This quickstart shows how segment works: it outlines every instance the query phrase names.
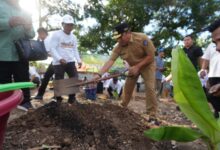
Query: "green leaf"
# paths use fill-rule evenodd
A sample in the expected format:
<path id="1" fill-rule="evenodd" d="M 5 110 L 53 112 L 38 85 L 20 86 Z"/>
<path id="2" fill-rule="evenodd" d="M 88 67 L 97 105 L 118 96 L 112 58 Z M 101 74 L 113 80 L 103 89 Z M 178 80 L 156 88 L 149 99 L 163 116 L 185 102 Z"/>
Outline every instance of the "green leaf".
<path id="1" fill-rule="evenodd" d="M 174 140 L 180 142 L 188 142 L 193 141 L 200 138 L 204 136 L 203 134 L 196 131 L 192 129 L 183 127 L 161 127 L 159 128 L 155 128 L 147 130 L 144 133 L 144 135 L 156 141 L 167 140 Z"/>
<path id="2" fill-rule="evenodd" d="M 0 85 L 0 92 L 10 91 L 19 89 L 24 88 L 32 88 L 36 86 L 34 83 L 30 82 L 14 82 L 16 83 L 1 84 Z"/>
<path id="3" fill-rule="evenodd" d="M 195 123 L 198 128 L 208 137 L 215 143 L 220 141 L 220 128 L 217 123 L 217 122 L 212 113 L 209 106 L 204 92 L 201 85 L 199 78 L 195 69 L 190 61 L 182 49 L 177 49 L 172 51 L 172 76 L 174 87 L 174 97 L 176 101 L 180 107 L 182 112 L 194 123 Z"/>

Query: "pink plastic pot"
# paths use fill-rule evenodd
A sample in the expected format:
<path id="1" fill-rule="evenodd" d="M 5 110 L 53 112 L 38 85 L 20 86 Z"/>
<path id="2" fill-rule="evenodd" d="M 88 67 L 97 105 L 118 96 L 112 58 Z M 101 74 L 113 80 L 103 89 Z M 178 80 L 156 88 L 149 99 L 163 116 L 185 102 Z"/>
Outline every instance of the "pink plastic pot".
<path id="1" fill-rule="evenodd" d="M 22 91 L 20 90 L 15 90 L 17 91 L 0 92 L 0 150 L 2 150 L 2 148 L 4 137 L 5 130 L 7 125 L 7 121 L 9 117 L 10 111 L 18 105 L 22 101 L 23 97 Z"/>

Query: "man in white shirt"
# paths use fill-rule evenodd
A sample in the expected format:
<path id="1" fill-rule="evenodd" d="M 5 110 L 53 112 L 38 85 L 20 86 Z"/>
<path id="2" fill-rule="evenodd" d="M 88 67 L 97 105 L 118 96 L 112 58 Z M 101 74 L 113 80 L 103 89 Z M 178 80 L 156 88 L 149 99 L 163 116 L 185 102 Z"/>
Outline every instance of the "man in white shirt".
<path id="1" fill-rule="evenodd" d="M 63 18 L 62 22 L 63 30 L 56 31 L 51 37 L 50 41 L 51 45 L 51 54 L 53 58 L 53 63 L 55 75 L 55 80 L 64 79 L 64 75 L 66 71 L 69 77 L 78 77 L 77 68 L 76 70 L 75 61 L 76 60 L 80 68 L 82 64 L 81 61 L 77 47 L 77 40 L 75 36 L 71 32 L 73 29 L 74 21 L 71 15 L 65 15 Z M 73 103 L 76 99 L 75 98 L 75 94 L 70 94 L 69 97 L 68 101 L 69 103 Z M 56 97 L 57 101 L 60 102 L 62 101 L 62 97 Z"/>
<path id="2" fill-rule="evenodd" d="M 37 94 L 34 98 L 34 99 L 43 100 L 43 96 L 46 90 L 48 84 L 50 80 L 54 74 L 54 69 L 52 63 L 48 66 L 48 67 L 45 73 L 40 86 L 38 90 Z M 37 30 L 38 34 L 38 40 L 43 41 L 46 49 L 48 53 L 49 56 L 50 54 L 49 55 L 50 51 L 50 39 L 48 33 L 48 31 L 44 28 L 41 27 Z"/>
<path id="3" fill-rule="evenodd" d="M 103 86 L 104 90 L 108 88 L 109 86 L 110 79 L 102 81 L 103 82 Z M 107 72 L 103 74 L 102 77 L 103 78 L 108 77 L 110 74 Z"/>
<path id="4" fill-rule="evenodd" d="M 208 30 L 212 33 L 212 41 L 215 43 L 210 44 L 202 57 L 204 59 L 203 62 L 202 66 L 201 73 L 207 72 L 206 70 L 208 67 L 209 66 L 208 78 L 210 86 L 213 86 L 220 83 L 220 19 L 219 19 L 209 26 Z M 219 118 L 220 106 L 220 98 L 219 96 L 215 96 L 215 94 L 211 92 L 208 92 L 208 99 L 212 105 L 215 111 L 215 114 L 214 114 L 216 118 Z"/>
<path id="5" fill-rule="evenodd" d="M 36 69 L 35 65 L 34 67 L 32 63 L 30 63 L 29 70 L 30 77 L 30 81 L 38 85 L 36 86 L 39 87 L 40 83 L 40 76 Z"/>
<path id="6" fill-rule="evenodd" d="M 110 81 L 109 86 L 107 90 L 109 94 L 110 98 L 118 98 L 121 96 L 122 92 L 122 86 L 123 86 L 121 82 L 119 81 L 117 77 L 112 78 L 114 79 L 110 79 Z M 117 96 L 115 97 L 113 93 L 115 93 L 113 92 L 117 93 Z"/>

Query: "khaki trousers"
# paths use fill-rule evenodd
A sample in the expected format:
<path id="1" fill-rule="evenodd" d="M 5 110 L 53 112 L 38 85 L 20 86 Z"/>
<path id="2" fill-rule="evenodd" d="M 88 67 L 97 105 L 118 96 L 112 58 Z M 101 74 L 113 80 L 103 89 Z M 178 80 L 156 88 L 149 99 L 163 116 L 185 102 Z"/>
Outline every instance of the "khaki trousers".
<path id="1" fill-rule="evenodd" d="M 155 67 L 156 66 L 152 65 L 143 69 L 142 69 L 140 74 L 142 77 L 144 81 L 145 86 L 146 102 L 146 113 L 153 117 L 156 116 L 157 108 L 157 102 L 155 90 Z M 138 77 L 138 76 L 136 77 L 127 77 L 126 80 L 125 85 L 123 90 L 123 94 L 122 101 L 121 105 L 125 107 L 128 105 L 132 96 L 133 91 L 137 81 Z"/>

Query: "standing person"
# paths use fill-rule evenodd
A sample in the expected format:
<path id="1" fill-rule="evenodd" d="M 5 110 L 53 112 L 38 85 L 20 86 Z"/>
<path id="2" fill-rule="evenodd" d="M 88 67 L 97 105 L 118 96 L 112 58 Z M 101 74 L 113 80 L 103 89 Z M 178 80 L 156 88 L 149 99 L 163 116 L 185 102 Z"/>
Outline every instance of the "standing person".
<path id="1" fill-rule="evenodd" d="M 33 98 L 36 99 L 43 100 L 43 96 L 47 87 L 48 83 L 53 75 L 54 75 L 54 69 L 52 63 L 53 62 L 51 62 L 46 71 L 44 75 L 44 77 L 40 86 L 38 90 L 38 92 L 36 96 Z M 48 36 L 48 31 L 44 28 L 40 27 L 42 28 L 40 28 L 37 30 L 38 34 L 38 40 L 44 41 L 45 46 L 47 51 L 48 51 L 49 54 L 50 50 L 50 43 L 49 39 L 50 40 Z"/>
<path id="2" fill-rule="evenodd" d="M 183 49 L 194 66 L 197 71 L 199 70 L 199 67 L 201 67 L 201 58 L 203 54 L 203 52 L 201 48 L 197 46 L 194 45 L 193 38 L 191 35 L 188 35 L 184 37 L 184 47 Z"/>
<path id="3" fill-rule="evenodd" d="M 26 38 L 30 39 L 34 37 L 34 30 L 33 30 L 31 17 L 29 16 L 23 11 L 22 10 L 19 5 L 19 0 L 1 0 L 0 3 L 0 54 L 1 52 L 0 59 L 0 82 L 1 84 L 10 83 L 13 81 L 18 82 L 28 82 L 30 81 L 29 76 L 29 62 L 27 61 L 20 61 L 19 58 L 17 50 L 16 50 L 14 42 L 20 39 Z M 31 89 L 27 88 L 26 89 L 22 89 L 24 97 L 23 101 L 22 102 L 18 107 L 26 111 L 30 108 L 32 108 L 32 106 L 30 102 L 30 90 Z"/>
<path id="4" fill-rule="evenodd" d="M 44 41 L 48 36 L 48 32 L 45 28 L 41 27 L 40 28 L 39 27 L 37 31 L 38 35 L 38 40 L 40 41 Z M 47 51 L 49 50 L 47 49 L 46 49 Z"/>
<path id="5" fill-rule="evenodd" d="M 166 69 L 164 66 L 164 62 L 163 58 L 165 57 L 164 49 L 163 48 L 159 48 L 161 49 L 158 49 L 158 57 L 157 55 L 155 59 L 156 63 L 156 82 L 155 84 L 156 88 L 157 96 L 159 99 L 160 94 L 161 96 L 162 88 L 162 81 L 163 73 Z"/>
<path id="6" fill-rule="evenodd" d="M 205 51 L 203 57 L 202 56 L 203 60 L 202 68 L 200 72 L 200 77 L 205 76 L 206 72 L 207 74 L 207 69 L 209 69 L 208 76 L 208 82 L 210 86 L 210 87 L 220 83 L 220 20 L 209 27 L 211 28 L 209 29 L 212 34 L 212 39 L 214 43 L 209 44 L 209 45 Z M 207 92 L 207 98 L 212 105 L 214 109 L 215 110 L 214 115 L 216 118 L 219 118 L 220 106 L 220 96 L 216 96 L 214 93 L 216 92 L 210 92 L 212 93 Z"/>
<path id="7" fill-rule="evenodd" d="M 65 71 L 67 73 L 69 77 L 78 77 L 77 69 L 76 68 L 75 63 L 75 59 L 78 63 L 79 69 L 82 65 L 81 61 L 77 47 L 77 41 L 76 37 L 70 32 L 73 30 L 74 21 L 71 15 L 65 15 L 63 18 L 62 22 L 63 30 L 60 30 L 54 33 L 51 37 L 51 52 L 53 59 L 53 64 L 55 75 L 55 80 L 64 79 L 64 75 Z M 70 94 L 69 97 L 68 101 L 69 103 L 73 103 L 76 99 L 75 98 L 75 94 Z M 57 101 L 60 102 L 62 101 L 62 97 L 56 97 Z"/>
<path id="8" fill-rule="evenodd" d="M 117 40 L 117 44 L 114 48 L 111 55 L 110 59 L 106 62 L 99 72 L 100 77 L 103 73 L 107 72 L 114 63 L 119 56 L 124 60 L 126 60 L 130 67 L 128 69 L 128 76 L 130 76 L 126 78 L 125 84 L 123 90 L 123 96 L 121 105 L 126 108 L 129 103 L 135 86 L 139 75 L 141 75 L 143 79 L 145 84 L 146 102 L 146 111 L 150 116 L 150 118 L 155 118 L 157 109 L 157 103 L 155 91 L 155 61 L 154 63 L 155 48 L 152 41 L 143 33 L 131 32 L 129 27 L 127 23 L 123 23 L 116 26 L 113 34 L 113 38 Z M 99 78 L 97 74 L 94 78 Z"/>

